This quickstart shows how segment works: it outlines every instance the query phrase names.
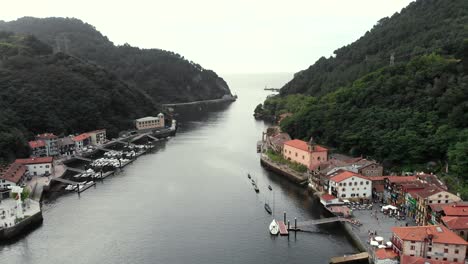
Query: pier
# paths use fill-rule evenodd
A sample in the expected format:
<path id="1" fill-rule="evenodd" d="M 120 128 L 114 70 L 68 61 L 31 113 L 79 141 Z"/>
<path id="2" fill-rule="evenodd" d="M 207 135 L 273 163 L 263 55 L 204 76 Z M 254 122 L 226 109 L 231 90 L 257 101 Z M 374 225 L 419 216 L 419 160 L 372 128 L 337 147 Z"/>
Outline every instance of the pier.
<path id="1" fill-rule="evenodd" d="M 330 260 L 330 264 L 353 263 L 367 263 L 368 257 L 369 259 L 369 255 L 367 252 L 363 252 L 361 253 L 338 257 L 332 257 Z"/>
<path id="2" fill-rule="evenodd" d="M 288 229 L 283 221 L 278 221 L 278 223 L 280 235 L 285 236 L 289 235 Z"/>

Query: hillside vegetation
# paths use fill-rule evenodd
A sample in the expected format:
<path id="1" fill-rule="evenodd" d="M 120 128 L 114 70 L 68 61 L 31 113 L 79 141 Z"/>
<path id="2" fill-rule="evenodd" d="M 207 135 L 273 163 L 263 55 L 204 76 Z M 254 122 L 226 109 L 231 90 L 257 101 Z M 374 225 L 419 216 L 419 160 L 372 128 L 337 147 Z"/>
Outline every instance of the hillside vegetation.
<path id="1" fill-rule="evenodd" d="M 63 53 L 52 53 L 52 48 L 30 35 L 24 36 L 0 31 L 0 161 L 7 161 L 16 157 L 28 155 L 27 140 L 37 133 L 50 132 L 58 134 L 65 134 L 83 132 L 99 128 L 107 128 L 110 136 L 114 136 L 121 130 L 126 129 L 131 125 L 134 118 L 156 113 L 159 108 L 143 93 L 131 88 L 116 76 L 103 68 Z"/>
<path id="2" fill-rule="evenodd" d="M 141 49 L 128 45 L 116 46 L 92 26 L 78 19 L 70 18 L 40 18 L 26 17 L 10 22 L 0 21 L 0 30 L 10 31 L 21 34 L 32 34 L 42 41 L 53 47 L 54 52 L 62 52 L 98 64 L 113 73 L 130 86 L 147 94 L 156 103 L 183 102 L 220 98 L 224 95 L 231 94 L 227 83 L 214 72 L 206 69 L 195 63 L 187 60 L 182 56 L 173 52 L 157 49 Z"/>

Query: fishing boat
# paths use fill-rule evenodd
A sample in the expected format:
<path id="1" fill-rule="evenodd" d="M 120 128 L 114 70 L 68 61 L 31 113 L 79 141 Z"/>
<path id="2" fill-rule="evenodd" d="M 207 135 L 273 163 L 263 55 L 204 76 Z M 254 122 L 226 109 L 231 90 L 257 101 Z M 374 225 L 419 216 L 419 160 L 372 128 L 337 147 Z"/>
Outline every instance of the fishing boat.
<path id="1" fill-rule="evenodd" d="M 272 189 L 271 185 L 268 185 L 268 189 L 271 190 L 272 190 Z"/>
<path id="2" fill-rule="evenodd" d="M 256 185 L 255 181 L 252 179 L 251 178 L 252 185 Z"/>
<path id="3" fill-rule="evenodd" d="M 272 211 L 268 203 L 265 202 L 264 207 L 266 211 L 270 214 L 272 214 Z"/>
<path id="4" fill-rule="evenodd" d="M 279 226 L 276 221 L 277 220 L 273 219 L 269 226 L 269 228 L 270 234 L 274 235 L 278 235 L 279 231 Z"/>
<path id="5" fill-rule="evenodd" d="M 257 185 L 255 183 L 254 185 L 254 189 L 256 193 L 259 193 L 259 189 Z"/>
<path id="6" fill-rule="evenodd" d="M 248 178 L 251 179 L 251 176 L 248 172 Z"/>

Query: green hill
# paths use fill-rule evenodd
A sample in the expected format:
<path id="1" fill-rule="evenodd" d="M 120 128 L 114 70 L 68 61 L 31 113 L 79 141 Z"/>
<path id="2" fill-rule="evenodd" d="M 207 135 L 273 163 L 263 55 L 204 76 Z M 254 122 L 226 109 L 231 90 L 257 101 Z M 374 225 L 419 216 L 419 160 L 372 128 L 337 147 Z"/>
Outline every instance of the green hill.
<path id="1" fill-rule="evenodd" d="M 42 41 L 53 47 L 54 52 L 62 52 L 100 65 L 116 75 L 130 86 L 147 94 L 157 103 L 184 102 L 220 98 L 224 95 L 231 94 L 227 83 L 214 72 L 203 68 L 199 65 L 185 59 L 181 55 L 168 51 L 157 49 L 141 49 L 128 45 L 116 46 L 92 26 L 78 19 L 70 18 L 42 18 L 25 17 L 17 20 L 8 22 L 0 21 L 0 30 L 10 31 L 21 34 L 32 34 Z"/>
<path id="2" fill-rule="evenodd" d="M 0 160 L 6 161 L 18 156 L 24 156 L 28 154 L 27 142 L 34 134 L 46 132 L 53 132 L 57 134 L 67 134 L 87 131 L 99 128 L 107 128 L 110 136 L 114 136 L 121 130 L 126 129 L 131 125 L 134 118 L 156 113 L 159 109 L 147 95 L 130 87 L 116 76 L 103 68 L 63 53 L 52 53 L 52 48 L 38 40 L 33 36 L 14 35 L 13 33 L 0 32 Z"/>
<path id="3" fill-rule="evenodd" d="M 468 38 L 468 0 L 453 0 L 449 1 L 439 0 L 419 0 L 413 2 L 399 13 L 381 19 L 374 27 L 358 40 L 351 44 L 338 49 L 334 52 L 334 56 L 329 58 L 322 57 L 309 68 L 295 74 L 294 78 L 281 89 L 281 95 L 295 94 L 297 93 L 318 96 L 334 91 L 341 87 L 351 85 L 353 81 L 373 71 L 390 64 L 392 53 L 395 63 L 407 62 L 413 57 L 435 52 L 441 55 L 450 55 L 459 54 L 463 40 Z"/>

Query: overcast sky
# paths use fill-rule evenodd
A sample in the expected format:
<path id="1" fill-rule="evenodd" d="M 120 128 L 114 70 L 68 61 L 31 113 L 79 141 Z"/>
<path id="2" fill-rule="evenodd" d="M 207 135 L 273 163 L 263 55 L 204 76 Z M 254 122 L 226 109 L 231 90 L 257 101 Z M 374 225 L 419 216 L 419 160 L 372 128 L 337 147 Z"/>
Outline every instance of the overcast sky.
<path id="1" fill-rule="evenodd" d="M 116 44 L 126 43 L 143 48 L 159 48 L 173 51 L 208 68 L 220 73 L 295 72 L 306 68 L 322 56 L 330 56 L 334 50 L 357 39 L 373 26 L 381 18 L 398 12 L 412 1 L 408 0 L 231 0 L 134 0 L 128 1 L 112 0 L 39 0 L 16 0 L 3 3 L 0 12 L 0 20 L 11 21 L 23 16 L 46 17 L 54 16 L 67 17 L 75 17 L 93 25 L 103 34 Z"/>

